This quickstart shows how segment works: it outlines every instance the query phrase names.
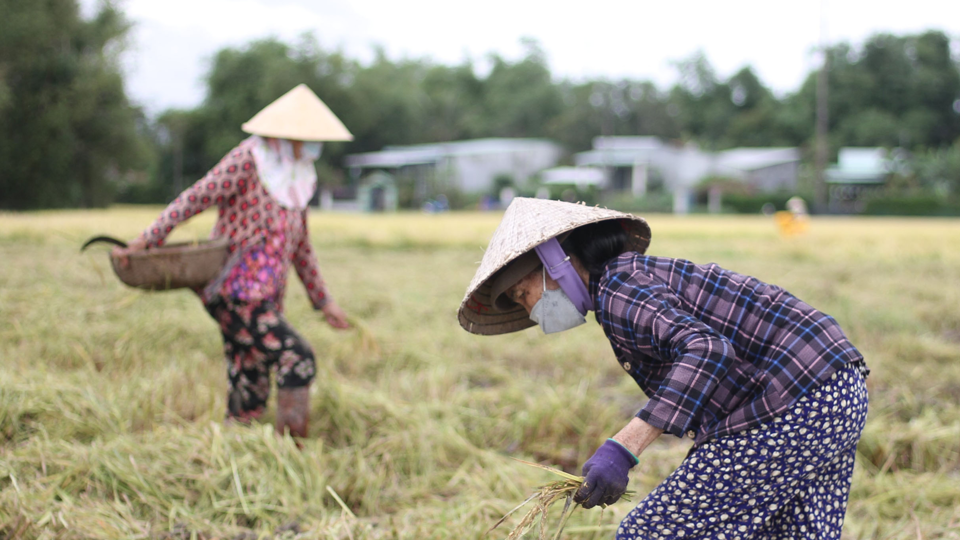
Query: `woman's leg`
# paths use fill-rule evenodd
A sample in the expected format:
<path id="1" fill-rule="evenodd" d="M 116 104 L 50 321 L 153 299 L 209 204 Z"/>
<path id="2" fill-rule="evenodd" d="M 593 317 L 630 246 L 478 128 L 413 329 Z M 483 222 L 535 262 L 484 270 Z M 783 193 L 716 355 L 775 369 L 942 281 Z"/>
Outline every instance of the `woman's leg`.
<path id="1" fill-rule="evenodd" d="M 783 506 L 765 525 L 756 535 L 756 539 L 771 540 L 789 540 L 807 538 L 835 539 L 840 538 L 854 467 L 856 447 L 852 446 L 797 490 L 796 495 Z"/>
<path id="2" fill-rule="evenodd" d="M 309 387 L 315 375 L 316 370 L 314 353 L 311 346 L 289 325 L 274 303 L 264 302 L 252 313 L 255 338 L 258 346 L 269 359 L 266 365 L 275 366 L 278 391 L 278 405 L 276 423 L 276 432 L 281 435 L 287 432 L 296 437 L 306 437 L 308 432 L 309 408 Z"/>
<path id="3" fill-rule="evenodd" d="M 288 431 L 292 437 L 307 437 L 308 433 L 309 409 L 309 386 L 295 388 L 278 388 L 278 406 L 276 424 L 276 432 L 281 435 Z"/>
<path id="4" fill-rule="evenodd" d="M 218 298 L 206 306 L 208 311 L 218 323 L 222 332 L 229 387 L 228 392 L 226 420 L 247 423 L 261 416 L 265 409 L 270 390 L 269 379 L 269 368 L 266 362 L 267 356 L 256 345 L 254 335 L 250 330 L 251 310 L 249 305 L 229 303 Z"/>
<path id="5" fill-rule="evenodd" d="M 706 443 L 698 448 L 623 520 L 618 531 L 618 539 L 679 538 L 724 538 L 728 540 L 752 538 L 839 538 L 849 490 L 853 456 L 866 418 L 867 399 L 864 381 L 855 368 L 849 367 L 803 398 L 782 416 L 763 426 Z M 804 531 L 796 534 L 790 529 L 795 525 Z"/>
<path id="6" fill-rule="evenodd" d="M 856 444 L 848 447 L 829 463 L 806 478 L 792 499 L 774 516 L 770 519 L 758 538 L 771 539 L 817 538 L 834 539 L 840 537 L 852 481 L 856 454 Z M 823 436 L 831 436 L 845 431 L 862 430 L 862 423 L 868 399 L 865 383 L 860 375 L 852 370 L 844 370 L 837 374 L 840 379 L 836 384 L 823 388 L 820 401 L 832 402 L 838 400 L 852 412 L 847 425 L 837 429 L 826 428 Z M 863 414 L 857 414 L 857 404 L 864 404 Z"/>

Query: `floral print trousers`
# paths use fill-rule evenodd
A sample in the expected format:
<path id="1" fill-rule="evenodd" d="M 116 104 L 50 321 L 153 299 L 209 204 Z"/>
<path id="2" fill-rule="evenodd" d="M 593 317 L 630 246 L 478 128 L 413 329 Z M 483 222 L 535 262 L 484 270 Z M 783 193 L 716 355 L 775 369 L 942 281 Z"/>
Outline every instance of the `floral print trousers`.
<path id="1" fill-rule="evenodd" d="M 854 467 L 856 447 L 866 420 L 868 399 L 864 378 L 858 366 L 848 365 L 820 387 L 808 393 L 784 414 L 759 427 L 707 442 L 697 448 L 621 522 L 616 538 L 625 540 L 644 539 L 840 539 Z"/>
<path id="2" fill-rule="evenodd" d="M 223 337 L 223 344 L 228 373 L 229 387 L 227 417 L 244 421 L 260 417 L 265 409 L 270 390 L 270 369 L 274 370 L 278 388 L 297 388 L 307 386 L 312 382 L 316 370 L 314 353 L 308 343 L 290 326 L 274 302 L 266 301 L 249 303 L 233 299 L 228 300 L 218 297 L 206 305 L 207 310 L 219 324 Z"/>

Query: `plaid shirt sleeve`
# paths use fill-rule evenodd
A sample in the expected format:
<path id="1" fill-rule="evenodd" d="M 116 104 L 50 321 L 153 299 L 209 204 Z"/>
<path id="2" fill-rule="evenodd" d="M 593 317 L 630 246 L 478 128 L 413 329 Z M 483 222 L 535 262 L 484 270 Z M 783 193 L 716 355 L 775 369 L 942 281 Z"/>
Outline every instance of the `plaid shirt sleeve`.
<path id="1" fill-rule="evenodd" d="M 678 436 L 695 427 L 691 425 L 736 359 L 733 345 L 724 337 L 682 309 L 680 300 L 664 281 L 654 276 L 637 271 L 613 273 L 600 290 L 599 298 L 602 309 L 603 325 L 608 329 L 610 337 L 622 346 L 668 362 L 672 365 L 667 375 L 637 417 L 666 432 Z"/>

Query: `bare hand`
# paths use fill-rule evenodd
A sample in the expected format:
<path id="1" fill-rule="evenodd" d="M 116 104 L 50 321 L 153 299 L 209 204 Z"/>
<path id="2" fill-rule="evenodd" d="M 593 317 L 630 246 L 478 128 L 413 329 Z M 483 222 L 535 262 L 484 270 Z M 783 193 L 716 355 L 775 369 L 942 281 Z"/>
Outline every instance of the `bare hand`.
<path id="1" fill-rule="evenodd" d="M 118 259 L 118 263 L 121 268 L 127 268 L 129 265 L 129 259 L 128 255 L 132 253 L 142 251 L 147 248 L 147 243 L 142 237 L 138 237 L 129 243 L 125 249 L 117 245 L 112 249 L 111 254 L 114 258 Z"/>
<path id="2" fill-rule="evenodd" d="M 329 301 L 322 309 L 326 320 L 328 324 L 337 329 L 348 329 L 350 326 L 345 313 L 334 301 Z"/>

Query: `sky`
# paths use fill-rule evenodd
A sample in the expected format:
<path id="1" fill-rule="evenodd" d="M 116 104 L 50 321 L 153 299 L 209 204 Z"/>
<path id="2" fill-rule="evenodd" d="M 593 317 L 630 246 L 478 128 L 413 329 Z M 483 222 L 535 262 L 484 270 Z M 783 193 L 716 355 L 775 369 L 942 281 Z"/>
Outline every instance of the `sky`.
<path id="1" fill-rule="evenodd" d="M 189 108 L 198 105 L 204 97 L 203 78 L 217 49 L 241 46 L 257 38 L 274 37 L 291 43 L 304 32 L 312 32 L 325 50 L 341 49 L 347 56 L 367 64 L 380 46 L 390 59 L 423 58 L 449 65 L 471 59 L 481 75 L 491 52 L 514 61 L 522 56 L 521 37 L 534 38 L 541 44 L 554 77 L 575 80 L 594 78 L 651 80 L 664 89 L 676 82 L 675 63 L 702 50 L 721 77 L 727 77 L 750 64 L 764 82 L 780 96 L 795 90 L 818 63 L 816 49 L 822 34 L 830 44 L 842 41 L 858 44 L 879 31 L 902 35 L 936 28 L 953 37 L 953 55 L 960 60 L 960 0 L 741 0 L 631 1 L 485 0 L 481 2 L 425 0 L 119 0 L 119 4 L 134 25 L 123 60 L 129 96 L 153 115 L 170 107 Z M 92 14 L 98 0 L 80 0 L 85 14 Z"/>

